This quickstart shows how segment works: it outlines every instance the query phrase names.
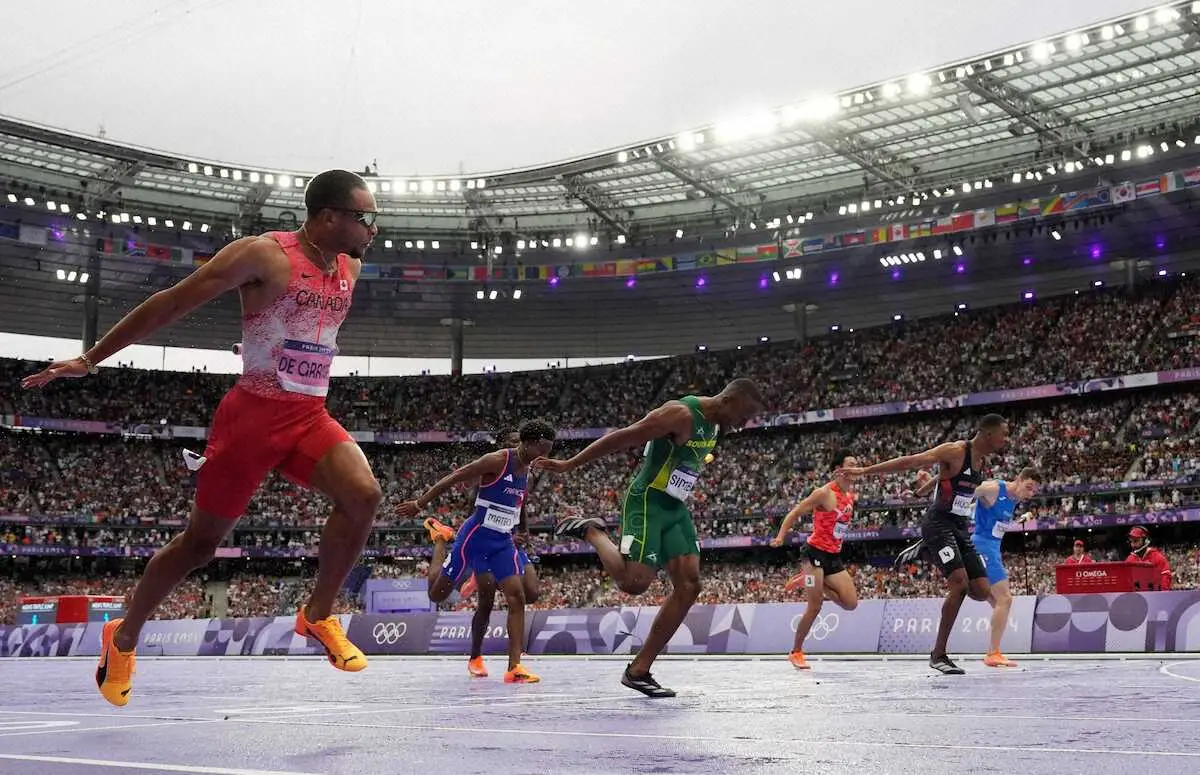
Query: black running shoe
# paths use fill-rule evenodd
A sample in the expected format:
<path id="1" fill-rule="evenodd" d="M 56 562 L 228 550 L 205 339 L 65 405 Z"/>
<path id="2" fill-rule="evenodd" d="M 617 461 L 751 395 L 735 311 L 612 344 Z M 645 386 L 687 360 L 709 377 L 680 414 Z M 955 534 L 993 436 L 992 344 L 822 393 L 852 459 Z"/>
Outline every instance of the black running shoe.
<path id="1" fill-rule="evenodd" d="M 901 551 L 897 556 L 894 563 L 894 569 L 898 569 L 901 566 L 914 561 L 920 557 L 924 551 L 925 547 L 923 540 L 918 540 L 917 542 Z"/>
<path id="2" fill-rule="evenodd" d="M 966 672 L 959 667 L 946 655 L 935 657 L 931 655 L 930 662 L 930 667 L 946 675 L 962 675 Z"/>
<path id="3" fill-rule="evenodd" d="M 563 517 L 557 524 L 554 533 L 557 538 L 565 536 L 580 539 L 585 539 L 588 530 L 593 527 L 603 532 L 606 527 L 604 520 L 597 517 L 585 517 L 570 515 Z"/>
<path id="4" fill-rule="evenodd" d="M 676 692 L 659 684 L 649 672 L 641 676 L 634 676 L 627 667 L 620 682 L 625 686 L 640 692 L 651 698 L 671 698 L 676 696 Z"/>

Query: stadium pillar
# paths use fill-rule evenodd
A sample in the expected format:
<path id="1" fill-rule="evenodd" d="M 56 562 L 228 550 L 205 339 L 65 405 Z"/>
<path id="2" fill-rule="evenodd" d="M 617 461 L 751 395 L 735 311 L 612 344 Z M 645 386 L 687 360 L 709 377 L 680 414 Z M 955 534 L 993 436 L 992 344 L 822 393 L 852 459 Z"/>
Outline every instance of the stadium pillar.
<path id="1" fill-rule="evenodd" d="M 794 331 L 797 342 L 802 347 L 807 345 L 808 329 L 808 317 L 807 304 L 801 301 L 797 301 L 793 306 L 793 315 Z"/>
<path id="2" fill-rule="evenodd" d="M 455 376 L 461 376 L 463 367 L 463 337 L 464 321 L 460 318 L 454 318 L 450 320 L 451 340 L 451 373 Z"/>
<path id="3" fill-rule="evenodd" d="M 85 352 L 94 346 L 98 338 L 98 325 L 101 264 L 101 255 L 98 249 L 89 252 L 87 267 L 88 281 L 84 284 L 83 305 L 84 309 L 82 339 L 82 347 Z"/>

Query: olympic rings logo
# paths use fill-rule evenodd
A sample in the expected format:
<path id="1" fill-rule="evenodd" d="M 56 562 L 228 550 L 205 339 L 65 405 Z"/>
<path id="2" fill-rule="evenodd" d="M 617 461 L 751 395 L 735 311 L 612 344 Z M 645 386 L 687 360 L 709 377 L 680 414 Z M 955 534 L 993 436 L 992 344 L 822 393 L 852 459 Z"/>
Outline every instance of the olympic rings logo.
<path id="1" fill-rule="evenodd" d="M 840 623 L 840 618 L 837 613 L 833 612 L 826 614 L 818 614 L 814 621 L 810 630 L 809 637 L 818 641 L 823 640 L 834 633 L 837 630 Z M 798 627 L 799 621 L 802 615 L 798 614 L 791 619 L 790 626 L 791 630 L 794 634 Z"/>
<path id="2" fill-rule="evenodd" d="M 374 627 L 372 633 L 377 644 L 382 645 L 391 645 L 396 643 L 402 639 L 406 633 L 407 629 L 407 622 L 379 622 Z"/>

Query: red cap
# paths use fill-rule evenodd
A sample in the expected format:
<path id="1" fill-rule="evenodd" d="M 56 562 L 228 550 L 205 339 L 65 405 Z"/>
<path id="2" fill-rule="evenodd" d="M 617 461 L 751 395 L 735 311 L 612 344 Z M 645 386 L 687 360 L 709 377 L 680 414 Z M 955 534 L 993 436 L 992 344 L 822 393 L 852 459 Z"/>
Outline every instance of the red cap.
<path id="1" fill-rule="evenodd" d="M 1080 539 L 1076 539 L 1074 542 L 1075 547 L 1076 546 L 1084 546 L 1084 541 Z"/>

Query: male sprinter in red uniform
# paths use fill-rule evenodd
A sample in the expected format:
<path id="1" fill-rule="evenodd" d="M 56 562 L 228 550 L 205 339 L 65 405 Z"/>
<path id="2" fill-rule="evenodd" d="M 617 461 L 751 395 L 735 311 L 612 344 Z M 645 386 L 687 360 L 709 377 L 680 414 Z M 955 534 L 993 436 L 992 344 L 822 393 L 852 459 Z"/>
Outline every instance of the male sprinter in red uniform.
<path id="1" fill-rule="evenodd" d="M 300 230 L 239 239 L 219 251 L 213 259 L 171 288 L 156 293 L 124 317 L 90 351 L 23 379 L 24 389 L 40 387 L 56 379 L 96 374 L 96 365 L 228 291 L 239 291 L 243 313 L 243 374 L 217 408 L 196 485 L 196 498 L 186 530 L 154 554 L 134 592 L 125 617 L 105 624 L 96 679 L 102 696 L 115 706 L 127 705 L 131 691 L 137 641 L 144 623 L 170 591 L 192 571 L 208 563 L 272 468 L 299 484 L 320 491 L 333 501 L 334 509 L 322 533 L 317 584 L 296 618 L 296 632 L 320 642 L 334 667 L 353 672 L 367 667 L 366 657 L 348 639 L 331 610 L 339 589 L 359 558 L 383 495 L 363 452 L 324 407 L 338 330 L 347 314 L 364 255 L 376 233 L 377 206 L 363 179 L 352 173 L 334 169 L 313 177 L 305 193 L 307 218 Z"/>
<path id="2" fill-rule="evenodd" d="M 788 659 L 796 669 L 809 670 L 802 646 L 827 596 L 845 610 L 853 611 L 859 603 L 854 581 L 842 563 L 840 553 L 851 522 L 856 495 L 851 491 L 851 479 L 842 473 L 843 468 L 857 466 L 857 460 L 849 450 L 839 450 L 832 459 L 835 472 L 833 480 L 815 489 L 788 512 L 770 545 L 777 547 L 783 544 L 788 534 L 800 516 L 811 512 L 813 516 L 813 529 L 801 551 L 802 571 L 784 586 L 789 592 L 803 585 L 807 606 L 796 627 L 794 646 Z"/>
<path id="3" fill-rule="evenodd" d="M 1130 531 L 1128 539 L 1131 549 L 1130 555 L 1126 558 L 1126 562 L 1149 562 L 1158 570 L 1159 574 L 1157 581 L 1159 590 L 1170 590 L 1172 586 L 1172 574 L 1168 560 L 1164 554 L 1156 548 L 1151 546 L 1149 532 L 1141 525 L 1133 527 Z"/>

